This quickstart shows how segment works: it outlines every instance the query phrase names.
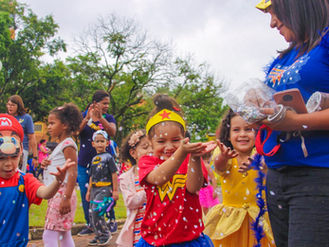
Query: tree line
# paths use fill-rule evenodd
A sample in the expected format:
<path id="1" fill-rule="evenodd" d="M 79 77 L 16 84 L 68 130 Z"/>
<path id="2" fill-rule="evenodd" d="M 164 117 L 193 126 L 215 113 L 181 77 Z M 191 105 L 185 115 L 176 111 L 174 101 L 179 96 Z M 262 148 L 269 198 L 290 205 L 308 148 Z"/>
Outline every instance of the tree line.
<path id="1" fill-rule="evenodd" d="M 57 34 L 60 27 L 50 14 L 40 19 L 27 5 L 11 0 L 1 0 L 0 6 L 0 111 L 5 113 L 5 103 L 10 95 L 19 94 L 23 99 L 35 121 L 45 121 L 50 110 L 66 102 L 74 102 L 83 110 L 87 107 L 95 90 L 104 88 L 110 95 L 110 113 L 114 115 L 118 125 L 117 140 L 120 145 L 122 139 L 132 130 L 138 128 L 144 128 L 148 114 L 152 107 L 152 96 L 156 93 L 166 93 L 176 98 L 182 108 L 189 126 L 188 130 L 194 140 L 206 140 L 206 134 L 215 132 L 219 121 L 227 107 L 223 104 L 223 100 L 220 96 L 222 89 L 223 81 L 219 81 L 206 63 L 196 64 L 192 57 L 177 57 L 170 45 L 150 39 L 147 33 L 138 26 L 133 20 L 118 16 L 113 14 L 99 19 L 97 23 L 79 36 L 75 38 L 75 44 L 68 54 L 74 54 L 63 58 L 59 58 L 59 53 L 67 53 L 67 45 Z"/>

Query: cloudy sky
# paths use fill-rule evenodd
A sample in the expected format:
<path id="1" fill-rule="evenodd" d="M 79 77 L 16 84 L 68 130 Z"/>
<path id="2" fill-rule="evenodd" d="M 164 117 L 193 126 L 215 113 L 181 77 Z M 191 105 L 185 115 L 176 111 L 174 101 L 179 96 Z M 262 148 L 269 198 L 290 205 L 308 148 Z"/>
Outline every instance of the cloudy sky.
<path id="1" fill-rule="evenodd" d="M 91 25 L 96 23 L 99 16 L 105 17 L 110 14 L 114 14 L 127 18 L 132 18 L 154 39 L 173 44 L 178 55 L 193 55 L 197 63 L 205 62 L 209 64 L 212 71 L 219 77 L 235 87 L 253 78 L 263 79 L 263 69 L 273 58 L 278 50 L 286 47 L 287 45 L 279 34 L 277 30 L 272 30 L 269 26 L 270 17 L 254 8 L 258 0 L 55 0 L 19 0 L 26 3 L 40 17 L 51 14 L 60 27 L 59 34 L 69 45 L 68 50 L 72 44 L 73 38 L 78 36 Z"/>

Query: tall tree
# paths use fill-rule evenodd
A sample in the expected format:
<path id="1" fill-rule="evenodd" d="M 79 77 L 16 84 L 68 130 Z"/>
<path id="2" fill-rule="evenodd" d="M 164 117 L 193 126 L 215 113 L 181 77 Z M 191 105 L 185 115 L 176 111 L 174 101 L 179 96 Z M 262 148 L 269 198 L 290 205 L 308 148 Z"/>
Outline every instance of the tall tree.
<path id="1" fill-rule="evenodd" d="M 0 57 L 3 67 L 1 71 L 0 82 L 0 103 L 1 111 L 4 111 L 4 104 L 9 95 L 18 94 L 22 96 L 27 106 L 31 106 L 31 101 L 26 100 L 31 92 L 30 88 L 36 85 L 42 75 L 41 71 L 44 64 L 41 60 L 45 54 L 51 56 L 55 55 L 58 51 L 65 51 L 65 45 L 62 39 L 55 36 L 59 28 L 50 15 L 40 19 L 30 9 L 14 0 L 2 0 L 0 3 L 0 12 L 3 13 L 0 17 L 0 28 L 5 32 L 1 32 Z M 4 50 L 2 46 L 4 44 Z"/>
<path id="2" fill-rule="evenodd" d="M 177 85 L 172 91 L 173 96 L 177 99 L 178 103 L 182 106 L 188 125 L 188 130 L 193 140 L 200 140 L 205 141 L 209 135 L 215 133 L 220 119 L 227 108 L 223 103 L 223 100 L 220 96 L 222 89 L 222 84 L 220 81 L 216 80 L 214 74 L 209 71 L 209 66 L 206 64 L 193 65 L 195 64 L 191 58 L 182 59 L 177 57 L 175 64 L 176 64 L 177 77 L 180 78 L 181 84 Z"/>
<path id="3" fill-rule="evenodd" d="M 171 55 L 169 47 L 148 38 L 146 33 L 139 29 L 137 25 L 131 20 L 120 18 L 111 14 L 108 18 L 100 18 L 97 25 L 93 26 L 77 40 L 75 56 L 68 59 L 68 65 L 72 72 L 75 93 L 76 97 L 83 97 L 86 106 L 89 101 L 93 93 L 96 88 L 101 88 L 110 93 L 111 101 L 111 110 L 116 119 L 121 127 L 117 137 L 120 139 L 128 133 L 132 127 L 134 119 L 136 121 L 139 116 L 145 116 L 147 113 L 142 106 L 144 99 L 145 92 L 154 92 L 155 88 L 167 81 L 167 77 L 171 74 L 168 71 Z"/>

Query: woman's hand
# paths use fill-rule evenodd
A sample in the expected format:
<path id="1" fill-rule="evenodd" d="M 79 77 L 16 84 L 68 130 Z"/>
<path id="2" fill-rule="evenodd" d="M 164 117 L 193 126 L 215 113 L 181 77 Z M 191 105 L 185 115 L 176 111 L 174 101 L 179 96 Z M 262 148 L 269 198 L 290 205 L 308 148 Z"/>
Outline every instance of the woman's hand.
<path id="1" fill-rule="evenodd" d="M 296 119 L 301 115 L 292 110 L 287 109 L 285 116 L 281 121 L 272 123 L 274 122 L 269 121 L 266 119 L 262 121 L 261 122 L 261 123 L 266 125 L 272 129 L 274 130 L 283 131 L 290 131 L 301 130 L 302 126 L 300 126 L 296 123 Z M 263 108 L 262 110 L 261 108 L 261 112 L 267 115 L 271 115 L 275 112 L 273 108 Z"/>
<path id="2" fill-rule="evenodd" d="M 102 112 L 101 105 L 95 102 L 93 105 L 94 105 L 93 110 L 93 115 L 98 121 L 102 116 Z"/>
<path id="3" fill-rule="evenodd" d="M 86 201 L 90 202 L 90 192 L 88 189 L 85 197 Z"/>

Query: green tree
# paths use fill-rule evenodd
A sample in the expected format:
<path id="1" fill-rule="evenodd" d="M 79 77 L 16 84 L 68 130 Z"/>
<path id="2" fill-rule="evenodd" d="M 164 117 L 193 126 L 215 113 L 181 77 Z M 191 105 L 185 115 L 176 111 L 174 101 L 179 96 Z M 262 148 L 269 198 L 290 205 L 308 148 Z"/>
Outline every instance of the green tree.
<path id="1" fill-rule="evenodd" d="M 193 66 L 194 63 L 191 58 L 183 59 L 177 58 L 175 63 L 177 67 L 177 77 L 181 79 L 181 83 L 175 87 L 172 91 L 173 96 L 177 99 L 178 103 L 182 106 L 188 125 L 188 130 L 191 136 L 192 140 L 197 140 L 206 141 L 208 135 L 215 133 L 220 119 L 227 108 L 223 104 L 223 100 L 220 96 L 222 89 L 222 83 L 216 80 L 213 73 L 209 72 L 209 66 L 206 64 L 200 64 L 196 66 Z"/>
<path id="2" fill-rule="evenodd" d="M 12 0 L 4 0 L 0 2 L 0 10 L 2 14 L 0 17 L 0 28 L 5 32 L 1 32 L 0 57 L 3 67 L 1 71 L 0 82 L 0 99 L 1 111 L 4 111 L 4 104 L 9 96 L 13 94 L 19 94 L 24 100 L 27 107 L 31 109 L 32 103 L 36 98 L 30 97 L 36 93 L 36 84 L 42 80 L 46 79 L 41 77 L 44 75 L 44 69 L 47 70 L 47 66 L 42 60 L 46 55 L 51 56 L 55 55 L 59 51 L 65 51 L 65 43 L 59 38 L 55 36 L 59 28 L 51 16 L 47 16 L 41 19 L 36 16 L 33 12 L 24 5 Z M 33 111 L 38 111 L 38 108 L 33 108 Z M 40 112 L 39 117 L 44 112 Z"/>
<path id="3" fill-rule="evenodd" d="M 115 117 L 118 122 L 119 130 L 116 138 L 120 141 L 133 128 L 141 126 L 145 124 L 145 118 L 148 112 L 147 107 L 143 103 L 147 94 L 154 92 L 156 88 L 166 82 L 170 73 L 168 72 L 171 55 L 170 50 L 168 46 L 155 41 L 148 38 L 146 33 L 140 30 L 132 20 L 121 18 L 111 14 L 108 18 L 100 18 L 98 24 L 92 27 L 77 40 L 75 52 L 76 56 L 68 58 L 67 62 L 72 74 L 75 99 L 82 98 L 86 106 L 90 101 L 92 95 L 96 89 L 103 89 L 110 93 L 111 103 L 111 112 Z"/>

